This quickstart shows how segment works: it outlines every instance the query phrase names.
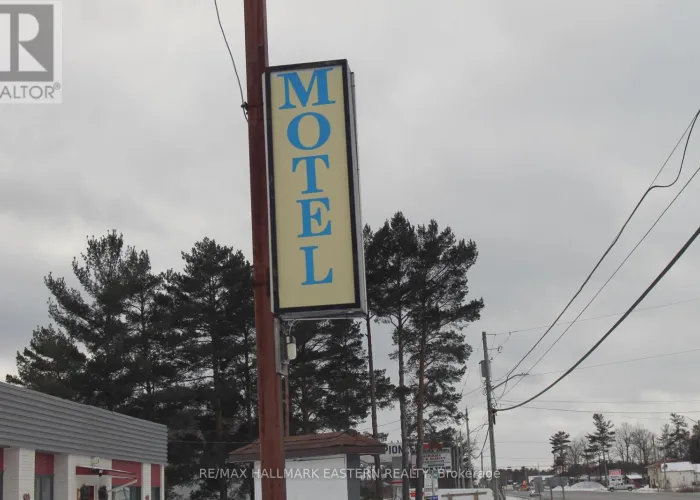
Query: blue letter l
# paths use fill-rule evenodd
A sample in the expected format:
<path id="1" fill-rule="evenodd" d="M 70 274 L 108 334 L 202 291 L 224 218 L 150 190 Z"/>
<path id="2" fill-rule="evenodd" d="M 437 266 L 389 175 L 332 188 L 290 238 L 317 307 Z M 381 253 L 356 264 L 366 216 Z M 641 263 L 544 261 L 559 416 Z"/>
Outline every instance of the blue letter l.
<path id="1" fill-rule="evenodd" d="M 305 253 L 305 258 L 306 280 L 301 284 L 304 286 L 308 285 L 325 284 L 332 283 L 333 279 L 333 271 L 331 267 L 323 280 L 318 281 L 315 279 L 314 258 L 314 250 L 318 249 L 318 246 L 299 247 Z"/>

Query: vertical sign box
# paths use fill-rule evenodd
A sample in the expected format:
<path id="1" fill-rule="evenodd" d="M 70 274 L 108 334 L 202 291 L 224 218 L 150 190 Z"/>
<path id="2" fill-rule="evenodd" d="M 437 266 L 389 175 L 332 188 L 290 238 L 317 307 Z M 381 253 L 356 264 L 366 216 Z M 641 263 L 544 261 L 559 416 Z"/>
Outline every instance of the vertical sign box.
<path id="1" fill-rule="evenodd" d="M 353 80 L 346 59 L 267 68 L 264 85 L 270 225 L 272 305 L 274 313 L 284 319 L 320 319 L 363 316 L 367 309 L 357 158 Z"/>

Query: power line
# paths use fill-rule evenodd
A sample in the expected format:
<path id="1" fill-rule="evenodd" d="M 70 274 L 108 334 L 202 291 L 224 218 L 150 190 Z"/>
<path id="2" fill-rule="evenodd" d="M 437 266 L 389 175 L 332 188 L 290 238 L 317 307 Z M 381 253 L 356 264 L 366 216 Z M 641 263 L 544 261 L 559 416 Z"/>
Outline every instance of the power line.
<path id="1" fill-rule="evenodd" d="M 586 353 L 570 368 L 555 381 L 537 394 L 524 402 L 514 406 L 497 410 L 500 411 L 505 411 L 517 408 L 534 400 L 551 389 L 567 376 L 574 370 L 598 348 L 603 342 L 631 313 L 646 297 L 673 267 L 700 234 L 700 225 L 689 239 L 673 258 L 626 312 L 600 339 L 590 350 Z"/>
<path id="2" fill-rule="evenodd" d="M 463 386 L 461 391 L 460 398 L 464 396 L 464 391 L 466 387 L 468 381 L 471 374 L 472 370 L 468 370 L 466 376 Z"/>
<path id="3" fill-rule="evenodd" d="M 635 309 L 634 313 L 677 305 L 698 301 L 700 300 L 700 296 L 695 298 L 667 303 Z M 500 332 L 492 335 L 496 336 L 517 333 L 523 333 L 537 330 L 548 327 L 548 324 L 526 328 Z M 617 316 L 624 314 L 624 312 L 619 312 L 580 319 L 579 318 L 578 323 Z M 555 326 L 567 325 L 574 322 L 558 322 Z"/>
<path id="4" fill-rule="evenodd" d="M 499 444 L 541 444 L 544 442 L 542 441 L 498 441 Z"/>
<path id="5" fill-rule="evenodd" d="M 389 425 L 400 422 L 401 421 L 399 418 L 398 420 L 392 421 L 382 424 L 377 425 L 377 427 L 381 427 Z M 367 427 L 365 428 L 357 429 L 358 433 L 359 432 L 370 430 L 372 429 L 371 427 Z"/>
<path id="6" fill-rule="evenodd" d="M 591 365 L 587 365 L 578 367 L 577 370 L 581 370 L 602 367 L 615 365 L 647 360 L 678 355 L 688 354 L 689 353 L 700 352 L 700 348 L 696 348 L 687 350 L 661 354 L 629 359 Z M 527 376 L 540 376 L 563 373 L 566 370 L 556 370 L 556 371 L 532 373 Z"/>
<path id="7" fill-rule="evenodd" d="M 664 357 L 679 355 L 697 352 L 700 352 L 700 348 L 695 348 L 693 349 L 661 354 L 629 359 L 591 365 L 587 365 L 578 367 L 577 370 L 581 370 L 602 367 L 609 366 L 653 359 Z M 530 377 L 538 376 L 542 376 L 562 373 L 566 370 L 556 370 L 547 372 L 533 373 L 529 374 Z M 498 381 L 504 380 L 503 378 L 495 380 Z"/>
<path id="8" fill-rule="evenodd" d="M 694 173 L 682 188 L 671 201 L 647 231 L 610 276 L 571 323 L 559 336 L 533 365 L 528 372 L 536 367 L 569 330 L 580 317 L 590 306 L 603 290 L 617 274 L 641 244 L 656 226 L 666 213 L 676 201 L 695 177 L 700 171 L 700 166 Z M 511 387 L 511 391 L 522 381 L 522 377 Z M 682 162 L 685 158 L 685 150 Z M 503 395 L 508 394 L 504 392 Z"/>
<path id="9" fill-rule="evenodd" d="M 214 0 L 214 4 L 218 23 L 233 66 L 239 89 L 240 93 L 241 101 L 241 106 L 245 120 L 248 121 L 248 115 L 247 111 L 248 105 L 244 97 L 242 86 L 237 67 L 235 60 L 224 29 L 222 23 L 219 10 L 218 4 L 218 0 Z"/>
<path id="10" fill-rule="evenodd" d="M 690 349 L 692 350 L 677 351 L 677 352 L 654 355 L 638 358 L 598 364 L 579 367 L 578 370 L 607 366 L 639 361 L 684 354 L 700 351 L 700 349 Z M 528 373 L 529 376 L 538 376 L 561 373 L 565 370 L 539 373 L 531 374 L 533 373 Z M 522 379 L 521 377 L 511 389 L 512 390 Z M 533 365 L 532 369 L 536 365 Z"/>
<path id="11" fill-rule="evenodd" d="M 487 414 L 488 416 L 488 411 L 485 411 L 482 417 L 482 419 L 483 423 L 479 426 L 477 427 L 478 431 L 474 437 L 474 441 L 477 442 L 479 437 L 479 435 L 484 428 L 487 428 L 487 432 L 485 438 L 484 444 L 482 447 L 482 451 L 483 453 L 483 448 L 485 445 L 486 441 L 488 438 L 488 420 L 486 420 Z"/>
<path id="12" fill-rule="evenodd" d="M 488 441 L 489 435 L 489 430 L 487 429 L 486 435 L 482 446 L 480 454 L 481 452 L 482 454 L 485 448 L 486 442 Z"/>
<path id="13" fill-rule="evenodd" d="M 600 401 L 578 400 L 538 400 L 539 402 L 546 403 L 574 403 L 597 404 L 660 404 L 677 403 L 700 402 L 700 400 L 659 400 L 653 401 L 649 400 L 645 401 L 633 400 L 616 400 Z M 512 403 L 518 403 L 521 401 L 503 400 Z"/>
<path id="14" fill-rule="evenodd" d="M 467 396 L 481 389 L 483 389 L 483 384 L 478 387 L 464 394 L 463 395 L 463 396 Z"/>
<path id="15" fill-rule="evenodd" d="M 687 133 L 687 138 L 683 154 L 684 159 L 692 132 L 697 119 L 700 114 L 699 109 L 688 126 L 659 170 L 651 184 L 644 193 L 623 225 L 611 243 L 577 291 L 564 308 L 545 332 L 532 347 L 508 373 L 506 377 L 511 375 L 520 365 L 535 349 L 557 323 L 575 300 L 580 294 L 595 272 L 615 245 L 640 206 L 646 197 L 653 189 L 660 188 L 667 188 L 672 186 L 679 180 L 683 167 L 683 160 L 681 163 L 676 178 L 669 185 L 660 185 L 654 184 L 670 159 L 673 155 Z"/>
<path id="16" fill-rule="evenodd" d="M 694 410 L 684 411 L 680 410 L 676 411 L 615 411 L 601 410 L 579 409 L 553 408 L 548 407 L 522 406 L 522 408 L 527 409 L 555 411 L 581 413 L 600 413 L 604 414 L 635 415 L 662 414 L 670 415 L 672 413 L 682 414 L 683 413 L 700 413 L 700 410 Z"/>

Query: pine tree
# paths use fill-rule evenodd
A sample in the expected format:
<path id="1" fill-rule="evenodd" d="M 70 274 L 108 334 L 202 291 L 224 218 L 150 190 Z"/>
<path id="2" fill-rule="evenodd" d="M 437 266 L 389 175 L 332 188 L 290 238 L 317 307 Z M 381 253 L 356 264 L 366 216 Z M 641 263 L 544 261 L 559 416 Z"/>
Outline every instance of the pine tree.
<path id="1" fill-rule="evenodd" d="M 228 451 L 243 441 L 250 441 L 257 436 L 254 340 L 251 267 L 240 254 L 207 239 L 196 244 L 190 254 L 183 254 L 186 269 L 181 273 L 169 272 L 163 275 L 152 272 L 149 254 L 125 246 L 122 235 L 112 231 L 105 236 L 88 238 L 86 253 L 73 260 L 73 272 L 79 286 L 73 289 L 65 279 L 50 275 L 44 280 L 50 293 L 49 314 L 52 324 L 34 330 L 29 346 L 17 356 L 18 376 L 7 376 L 7 381 L 54 395 L 167 424 L 169 429 L 169 465 L 166 471 L 169 486 L 191 482 L 200 468 L 224 466 Z M 252 487 L 252 481 L 242 485 L 203 481 L 194 496 L 226 498 L 226 488 Z"/>
<path id="2" fill-rule="evenodd" d="M 227 443 L 245 422 L 247 404 L 244 387 L 238 383 L 237 376 L 241 361 L 241 343 L 249 334 L 251 309 L 248 303 L 231 290 L 249 289 L 252 269 L 242 254 L 205 237 L 195 244 L 190 252 L 181 254 L 185 263 L 183 272 L 169 275 L 168 291 L 172 294 L 175 312 L 174 323 L 178 329 L 181 341 L 179 355 L 189 366 L 189 387 L 194 405 L 191 410 L 199 426 L 203 447 L 200 467 L 226 467 L 228 453 L 237 446 Z M 226 500 L 230 484 L 223 475 L 217 479 L 202 481 L 200 494 L 205 495 L 218 491 L 219 500 Z M 248 292 L 243 292 L 243 296 L 250 300 Z"/>
<path id="3" fill-rule="evenodd" d="M 367 303 L 367 313 L 365 318 L 368 358 L 368 370 L 369 374 L 372 436 L 377 441 L 379 437 L 377 413 L 376 382 L 374 376 L 374 364 L 372 334 L 372 324 L 376 316 L 376 304 L 381 287 L 380 264 L 377 260 L 379 253 L 373 244 L 374 234 L 369 225 L 365 225 L 363 229 L 363 243 L 365 262 L 365 268 Z M 374 464 L 376 477 L 374 486 L 376 499 L 381 500 L 383 496 L 383 484 L 379 474 L 381 465 L 379 455 L 374 455 Z"/>
<path id="4" fill-rule="evenodd" d="M 569 444 L 571 443 L 570 435 L 564 431 L 559 431 L 551 436 L 549 441 L 551 446 L 552 453 L 554 456 L 554 465 L 556 471 L 557 467 L 562 473 L 565 469 L 566 465 L 566 454 L 569 448 Z"/>
<path id="5" fill-rule="evenodd" d="M 673 448 L 671 444 L 671 438 L 670 436 L 672 432 L 671 426 L 667 423 L 663 424 L 659 438 L 659 447 L 664 461 L 673 458 L 674 452 Z"/>
<path id="6" fill-rule="evenodd" d="M 370 375 L 367 368 L 366 354 L 362 344 L 363 337 L 359 323 L 341 320 L 336 322 L 342 326 L 338 334 L 330 336 L 326 351 L 329 359 L 334 360 L 326 366 L 325 373 L 329 388 L 328 406 L 324 409 L 325 419 L 330 430 L 342 430 L 354 428 L 367 418 L 371 409 L 370 386 Z M 391 393 L 393 388 L 385 374 L 385 370 L 374 370 L 373 376 L 377 399 L 377 406 L 381 409 L 389 407 L 391 403 Z"/>
<path id="7" fill-rule="evenodd" d="M 29 347 L 25 348 L 22 353 L 17 352 L 16 357 L 18 376 L 7 375 L 5 380 L 9 383 L 19 385 L 33 390 L 78 402 L 82 401 L 84 371 L 86 362 L 86 357 L 78 348 L 74 341 L 67 337 L 63 332 L 55 330 L 53 325 L 46 327 L 39 327 L 33 332 Z"/>
<path id="8" fill-rule="evenodd" d="M 599 448 L 596 443 L 591 441 L 589 437 L 586 437 L 587 446 L 584 449 L 583 457 L 585 462 L 587 475 L 590 481 L 590 465 L 593 460 L 598 456 L 599 452 Z"/>
<path id="9" fill-rule="evenodd" d="M 691 462 L 696 464 L 700 462 L 700 422 L 696 422 L 692 429 L 692 431 L 689 442 L 689 448 L 688 457 Z"/>
<path id="10" fill-rule="evenodd" d="M 596 413 L 593 416 L 595 432 L 586 436 L 590 443 L 595 445 L 597 451 L 600 455 L 602 463 L 604 467 L 604 474 L 607 479 L 607 465 L 608 453 L 614 443 L 615 435 L 615 431 L 613 431 L 614 424 L 609 420 L 606 421 L 603 414 Z"/>
<path id="11" fill-rule="evenodd" d="M 688 430 L 688 425 L 683 416 L 671 412 L 671 417 L 670 432 L 668 436 L 668 458 L 683 460 L 687 458 L 690 438 L 690 434 Z"/>
<path id="12" fill-rule="evenodd" d="M 290 425 L 291 434 L 309 434 L 328 430 L 335 431 L 353 429 L 369 415 L 371 403 L 369 392 L 369 378 L 365 351 L 362 345 L 363 334 L 358 323 L 348 320 L 306 321 L 293 324 L 292 331 L 297 347 L 297 356 L 289 368 L 289 390 L 292 403 Z M 375 377 L 377 401 L 380 408 L 391 405 L 392 388 L 383 370 L 375 370 Z"/>
<path id="13" fill-rule="evenodd" d="M 36 329 L 29 347 L 17 357 L 19 377 L 8 377 L 9 381 L 74 400 L 165 423 L 169 410 L 165 409 L 167 399 L 157 392 L 172 387 L 177 370 L 172 354 L 174 348 L 168 335 L 167 310 L 161 288 L 162 277 L 152 275 L 149 254 L 124 246 L 123 236 L 113 231 L 100 238 L 89 238 L 86 252 L 78 259 L 73 259 L 73 272 L 82 290 L 69 287 L 65 279 L 49 276 L 44 280 L 52 296 L 49 302 L 49 316 L 56 323 Z"/>
<path id="14" fill-rule="evenodd" d="M 373 268 L 374 279 L 377 284 L 374 297 L 374 310 L 378 321 L 392 326 L 392 339 L 397 350 L 390 356 L 398 361 L 398 384 L 396 394 L 399 404 L 401 426 L 402 458 L 402 500 L 410 500 L 408 471 L 410 467 L 409 442 L 409 399 L 410 389 L 406 381 L 406 352 L 410 326 L 409 318 L 412 274 L 415 263 L 418 246 L 415 228 L 408 221 L 401 212 L 397 213 L 375 232 L 368 255 L 372 256 L 367 260 L 377 266 Z"/>
<path id="15" fill-rule="evenodd" d="M 429 416 L 431 423 L 436 424 L 438 419 L 445 421 L 461 414 L 456 407 L 460 397 L 453 386 L 463 377 L 471 348 L 465 340 L 463 330 L 470 323 L 479 319 L 484 303 L 481 299 L 466 302 L 468 291 L 467 273 L 475 263 L 478 255 L 475 242 L 457 239 L 449 226 L 440 232 L 437 222 L 433 220 L 426 226 L 418 226 L 416 233 L 418 245 L 414 267 L 411 276 L 410 310 L 411 340 L 408 345 L 409 363 L 417 380 L 416 409 L 417 441 L 416 468 L 421 472 L 423 465 L 424 421 L 427 406 L 432 410 Z M 415 496 L 422 498 L 422 477 L 420 473 Z"/>
<path id="16" fill-rule="evenodd" d="M 165 274 L 153 274 L 149 254 L 144 251 L 138 252 L 134 249 L 129 249 L 126 254 L 124 264 L 125 295 L 124 312 L 128 330 L 127 345 L 130 353 L 129 384 L 135 391 L 125 412 L 133 416 L 167 424 L 170 414 L 183 406 L 177 395 L 173 393 L 175 385 L 181 382 L 181 375 L 184 371 L 184 361 L 177 358 L 177 349 L 180 339 L 173 330 L 172 300 L 165 290 Z"/>
<path id="17" fill-rule="evenodd" d="M 80 382 L 79 401 L 114 411 L 123 411 L 131 399 L 134 389 L 129 372 L 133 360 L 129 351 L 129 329 L 124 319 L 127 290 L 125 276 L 125 257 L 129 250 L 124 247 L 123 236 L 113 231 L 100 238 L 88 238 L 86 251 L 79 260 L 75 258 L 72 265 L 74 274 L 83 291 L 69 287 L 64 278 L 55 278 L 50 274 L 44 281 L 52 296 L 49 302 L 49 315 L 61 333 L 77 347 L 82 345 L 88 353 Z"/>

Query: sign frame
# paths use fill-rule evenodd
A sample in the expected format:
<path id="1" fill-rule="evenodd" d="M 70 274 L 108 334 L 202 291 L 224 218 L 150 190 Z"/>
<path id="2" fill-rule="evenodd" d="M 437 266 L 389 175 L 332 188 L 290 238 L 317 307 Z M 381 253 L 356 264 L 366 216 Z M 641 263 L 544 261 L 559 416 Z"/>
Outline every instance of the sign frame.
<path id="1" fill-rule="evenodd" d="M 441 446 L 438 448 L 436 447 L 424 448 L 423 462 L 423 468 L 434 471 L 439 470 L 452 471 L 454 466 L 452 454 L 452 446 Z M 443 466 L 435 466 L 427 464 L 426 455 L 441 455 L 441 459 L 446 464 Z M 411 467 L 415 467 L 416 457 L 415 453 L 411 457 Z"/>
<path id="2" fill-rule="evenodd" d="M 347 59 L 340 59 L 296 64 L 272 66 L 267 67 L 263 75 L 263 113 L 265 129 L 268 211 L 270 238 L 270 277 L 272 313 L 284 320 L 316 320 L 350 318 L 361 318 L 367 314 L 367 306 L 363 232 L 361 214 L 360 191 L 357 146 L 356 114 L 354 84 L 354 73 L 351 73 Z M 315 305 L 295 307 L 284 307 L 280 305 L 278 244 L 277 237 L 277 209 L 275 191 L 275 171 L 271 77 L 276 73 L 319 69 L 329 67 L 340 67 L 342 71 L 343 105 L 345 128 L 345 154 L 347 158 L 350 225 L 351 233 L 354 300 L 348 303 Z"/>

